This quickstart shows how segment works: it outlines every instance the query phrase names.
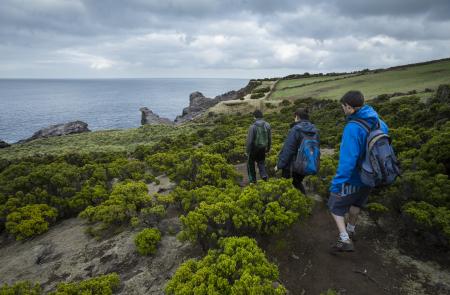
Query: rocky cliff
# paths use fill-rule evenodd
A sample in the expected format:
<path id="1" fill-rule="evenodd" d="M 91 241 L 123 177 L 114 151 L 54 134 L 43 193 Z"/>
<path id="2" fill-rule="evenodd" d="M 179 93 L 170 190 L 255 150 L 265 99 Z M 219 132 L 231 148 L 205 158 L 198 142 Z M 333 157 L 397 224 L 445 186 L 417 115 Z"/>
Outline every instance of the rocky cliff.
<path id="1" fill-rule="evenodd" d="M 174 123 L 169 119 L 160 117 L 151 110 L 146 107 L 142 107 L 141 109 L 140 107 L 141 115 L 141 124 L 144 125 L 164 124 L 168 124 L 170 125 Z"/>
<path id="2" fill-rule="evenodd" d="M 248 84 L 244 87 L 236 91 L 234 90 L 225 93 L 212 98 L 205 97 L 201 92 L 197 91 L 190 94 L 189 106 L 183 109 L 182 115 L 178 116 L 175 120 L 176 123 L 180 123 L 188 121 L 193 119 L 198 116 L 202 114 L 210 108 L 222 101 L 234 100 L 239 99 L 250 93 L 253 89 L 259 85 L 256 80 L 250 80 Z"/>
<path id="3" fill-rule="evenodd" d="M 31 137 L 24 140 L 19 141 L 18 143 L 23 143 L 31 141 L 36 139 L 43 138 L 73 134 L 87 132 L 91 132 L 88 128 L 88 124 L 84 122 L 80 121 L 73 121 L 75 122 L 70 122 L 62 124 L 53 125 L 35 132 Z"/>

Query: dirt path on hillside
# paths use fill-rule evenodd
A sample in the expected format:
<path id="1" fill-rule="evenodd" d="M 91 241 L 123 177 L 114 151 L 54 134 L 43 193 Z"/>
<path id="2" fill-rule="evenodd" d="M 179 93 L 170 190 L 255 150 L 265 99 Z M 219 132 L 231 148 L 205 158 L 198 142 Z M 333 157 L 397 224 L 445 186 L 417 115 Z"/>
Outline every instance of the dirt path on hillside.
<path id="1" fill-rule="evenodd" d="M 341 294 L 349 295 L 416 294 L 450 294 L 450 271 L 441 269 L 438 265 L 429 262 L 422 262 L 401 254 L 393 247 L 387 246 L 375 225 L 363 213 L 358 224 L 355 245 L 356 251 L 351 253 L 340 253 L 332 254 L 329 247 L 337 240 L 337 231 L 334 223 L 324 203 L 319 196 L 313 195 L 316 202 L 311 216 L 304 222 L 299 222 L 284 233 L 263 239 L 260 243 L 270 260 L 278 265 L 280 273 L 280 281 L 289 290 L 289 294 L 308 295 L 317 295 L 330 289 L 334 289 Z M 245 164 L 237 164 L 236 169 L 243 177 L 242 186 L 248 185 L 248 181 Z"/>

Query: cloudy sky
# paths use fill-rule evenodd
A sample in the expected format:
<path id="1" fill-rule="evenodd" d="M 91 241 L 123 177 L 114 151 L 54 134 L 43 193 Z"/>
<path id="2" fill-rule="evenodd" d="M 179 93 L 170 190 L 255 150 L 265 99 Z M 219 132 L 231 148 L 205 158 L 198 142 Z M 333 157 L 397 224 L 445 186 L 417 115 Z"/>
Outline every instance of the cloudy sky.
<path id="1" fill-rule="evenodd" d="M 434 59 L 450 57 L 450 0 L 444 0 L 285 0 L 90 0 L 0 0 L 0 77 L 7 78 L 19 77 L 68 78 L 151 77 L 228 77 L 243 78 L 280 76 L 294 73 L 313 72 L 348 71 L 359 69 L 385 67 Z"/>

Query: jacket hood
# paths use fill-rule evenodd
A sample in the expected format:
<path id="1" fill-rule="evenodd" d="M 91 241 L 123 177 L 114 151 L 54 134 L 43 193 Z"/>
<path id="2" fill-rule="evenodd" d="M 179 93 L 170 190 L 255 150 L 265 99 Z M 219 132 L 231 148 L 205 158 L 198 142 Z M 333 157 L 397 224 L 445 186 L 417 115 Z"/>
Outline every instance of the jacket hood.
<path id="1" fill-rule="evenodd" d="M 260 118 L 257 119 L 256 118 L 254 124 L 257 125 L 264 125 L 265 123 L 264 119 Z"/>
<path id="2" fill-rule="evenodd" d="M 369 105 L 364 105 L 360 110 L 353 114 L 347 117 L 347 121 L 348 121 L 356 119 L 362 119 L 368 122 L 372 126 L 376 125 L 379 121 L 379 117 L 376 111 Z"/>
<path id="3" fill-rule="evenodd" d="M 307 120 L 301 120 L 299 121 L 294 123 L 293 126 L 294 127 L 301 129 L 303 132 L 310 133 L 317 133 L 318 131 L 314 124 Z"/>

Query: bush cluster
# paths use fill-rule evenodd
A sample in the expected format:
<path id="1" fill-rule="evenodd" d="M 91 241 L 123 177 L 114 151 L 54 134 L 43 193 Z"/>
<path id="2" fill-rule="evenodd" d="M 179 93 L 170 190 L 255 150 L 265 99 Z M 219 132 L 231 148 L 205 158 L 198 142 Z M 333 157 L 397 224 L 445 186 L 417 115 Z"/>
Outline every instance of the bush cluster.
<path id="1" fill-rule="evenodd" d="M 270 263 L 261 249 L 257 246 L 256 241 L 247 237 L 229 237 L 219 241 L 218 249 L 209 250 L 207 255 L 201 260 L 197 260 L 191 259 L 181 265 L 167 285 L 165 289 L 166 294 L 171 295 L 186 294 L 286 294 L 286 290 L 282 285 L 274 286 L 274 284 L 278 279 L 279 274 L 276 266 Z"/>
<path id="2" fill-rule="evenodd" d="M 175 200 L 180 197 L 184 206 L 192 208 L 193 204 L 198 203 L 197 207 L 181 218 L 183 229 L 180 235 L 181 239 L 200 242 L 204 249 L 216 244 L 217 240 L 222 237 L 237 235 L 272 234 L 278 233 L 291 225 L 301 217 L 305 217 L 310 213 L 312 201 L 294 188 L 289 180 L 277 180 L 273 179 L 267 182 L 262 182 L 257 185 L 249 186 L 242 190 L 231 187 L 224 192 L 220 189 L 211 187 L 203 188 L 193 192 L 176 192 Z"/>
<path id="3" fill-rule="evenodd" d="M 157 245 L 161 240 L 161 234 L 159 230 L 154 228 L 149 228 L 142 230 L 135 238 L 135 244 L 138 252 L 142 255 L 148 255 L 156 253 Z"/>

